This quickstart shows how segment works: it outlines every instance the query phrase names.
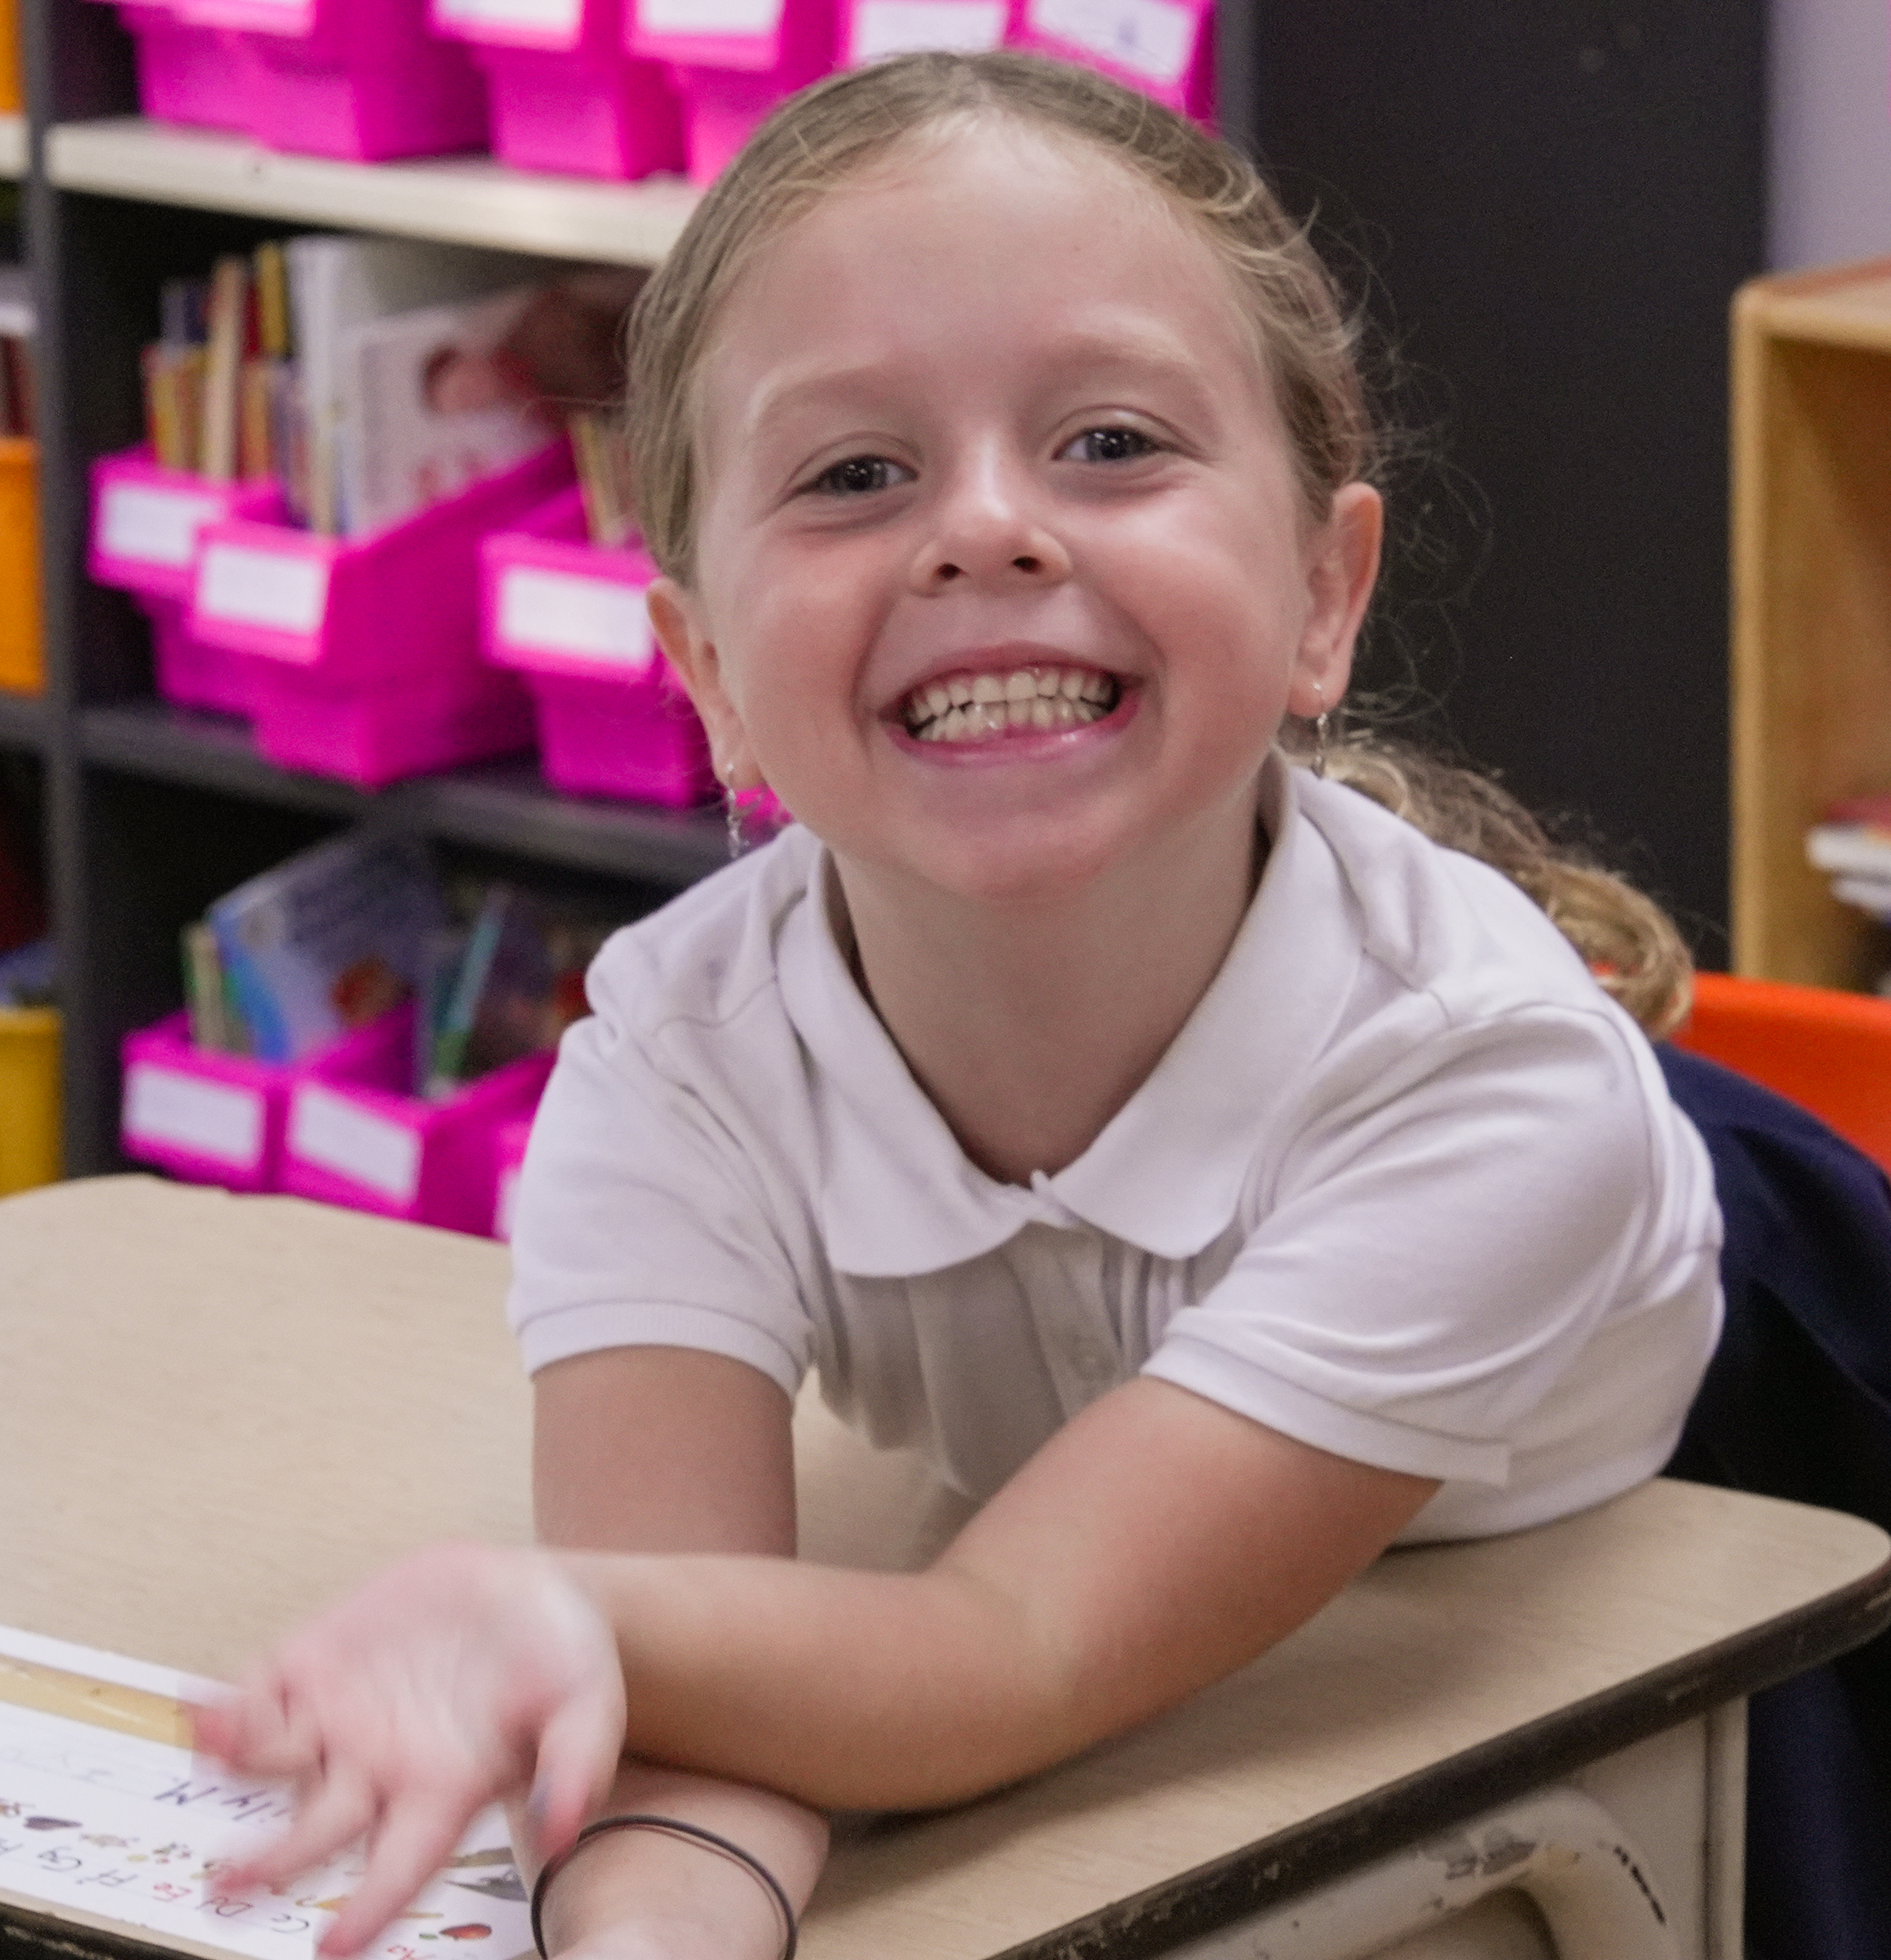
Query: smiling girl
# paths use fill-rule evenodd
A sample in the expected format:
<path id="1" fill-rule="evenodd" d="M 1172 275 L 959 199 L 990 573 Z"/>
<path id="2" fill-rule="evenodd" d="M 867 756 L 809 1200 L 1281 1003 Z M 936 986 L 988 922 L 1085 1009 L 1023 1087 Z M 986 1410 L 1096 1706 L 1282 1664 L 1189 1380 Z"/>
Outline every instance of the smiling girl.
<path id="1" fill-rule="evenodd" d="M 254 1873 L 275 1878 L 367 1831 L 370 1872 L 324 1947 L 355 1951 L 438 1862 L 479 1803 L 519 1799 L 533 1855 L 562 1855 L 587 1816 L 619 1818 L 556 1872 L 544 1923 L 552 1948 L 603 1956 L 771 1954 L 801 1901 L 823 1855 L 823 1809 L 951 1803 L 1051 1764 L 1237 1668 L 1300 1622 L 1393 1540 L 1499 1532 L 1599 1502 L 1664 1462 L 1717 1332 L 1718 1222 L 1707 1162 L 1639 1033 L 1544 911 L 1596 924 L 1619 972 L 1639 971 L 1659 921 L 1632 893 L 1553 860 L 1495 793 L 1328 741 L 1377 566 L 1382 518 L 1348 327 L 1318 260 L 1243 161 L 1184 122 L 1085 72 L 1014 56 L 912 57 L 828 82 L 786 105 L 705 200 L 635 316 L 631 429 L 658 635 L 697 703 L 731 790 L 769 785 L 800 823 L 607 947 L 535 1127 L 517 1221 L 512 1313 L 537 1390 L 540 1551 L 449 1548 L 407 1561 L 287 1642 L 202 1732 L 237 1767 L 302 1780 L 300 1821 Z M 794 1563 L 791 1401 L 810 1366 L 830 1403 L 877 1443 L 914 1446 L 982 1510 L 926 1570 L 887 1577 Z M 1504 864 L 1506 877 L 1332 778 L 1342 775 Z"/>

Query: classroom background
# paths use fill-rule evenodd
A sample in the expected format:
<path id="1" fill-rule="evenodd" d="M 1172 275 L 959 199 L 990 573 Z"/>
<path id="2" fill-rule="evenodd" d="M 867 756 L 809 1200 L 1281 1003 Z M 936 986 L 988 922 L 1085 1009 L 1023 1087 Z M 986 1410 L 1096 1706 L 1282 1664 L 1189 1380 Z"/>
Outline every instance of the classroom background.
<path id="1" fill-rule="evenodd" d="M 1404 724 L 1490 765 L 1672 907 L 1706 969 L 1869 993 L 1891 962 L 1891 509 L 1873 466 L 1891 412 L 1891 18 L 1881 0 L 1362 0 L 1342 8 L 1161 0 L 0 0 L 0 1189 L 138 1163 L 238 1189 L 281 1189 L 502 1236 L 509 1182 L 556 1032 L 581 1005 L 577 978 L 600 937 L 724 861 L 726 837 L 697 728 L 652 646 L 609 428 L 622 313 L 699 193 L 773 100 L 821 73 L 912 46 L 1026 46 L 1098 66 L 1218 126 L 1262 161 L 1319 232 L 1370 319 L 1383 400 L 1398 428 L 1393 565 L 1361 682 Z M 743 815 L 756 838 L 778 816 L 762 798 Z"/>

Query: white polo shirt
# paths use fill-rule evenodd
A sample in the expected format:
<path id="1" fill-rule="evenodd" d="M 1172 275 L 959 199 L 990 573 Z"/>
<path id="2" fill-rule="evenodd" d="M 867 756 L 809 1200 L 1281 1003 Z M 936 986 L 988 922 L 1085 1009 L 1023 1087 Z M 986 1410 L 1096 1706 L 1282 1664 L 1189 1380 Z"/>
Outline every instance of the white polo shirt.
<path id="1" fill-rule="evenodd" d="M 1262 785 L 1269 855 L 1256 895 L 1220 972 L 1154 1072 L 1077 1162 L 1026 1187 L 997 1182 L 969 1162 L 855 984 L 828 919 L 825 850 L 797 828 L 610 940 L 589 977 L 594 1016 L 568 1031 L 530 1143 L 516 1211 L 511 1313 L 528 1368 L 613 1345 L 665 1344 L 720 1352 L 758 1367 L 792 1395 L 811 1364 L 832 1408 L 880 1445 L 918 1446 L 953 1488 L 982 1500 L 1083 1406 L 1139 1372 L 1170 1382 L 1332 1452 L 1444 1481 L 1405 1538 L 1476 1535 L 1542 1522 L 1631 1488 L 1666 1461 L 1719 1331 L 1718 1220 L 1708 1160 L 1642 1039 L 1534 904 L 1493 869 L 1441 848 L 1361 796 L 1273 762 Z"/>

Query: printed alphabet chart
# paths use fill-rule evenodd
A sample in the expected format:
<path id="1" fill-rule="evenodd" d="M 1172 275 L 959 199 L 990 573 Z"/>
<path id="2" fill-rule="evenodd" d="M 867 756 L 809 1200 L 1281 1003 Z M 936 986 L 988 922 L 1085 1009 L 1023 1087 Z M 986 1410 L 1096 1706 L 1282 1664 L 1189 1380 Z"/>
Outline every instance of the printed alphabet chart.
<path id="1" fill-rule="evenodd" d="M 0 1628 L 0 1918 L 10 1906 L 209 1960 L 306 1960 L 361 1869 L 353 1851 L 282 1888 L 238 1896 L 218 1885 L 236 1853 L 282 1830 L 291 1812 L 285 1789 L 233 1777 L 193 1758 L 183 1703 L 218 1692 L 215 1683 L 12 1629 Z M 495 1807 L 476 1820 L 448 1866 L 367 1956 L 375 1960 L 528 1960 L 532 1949 L 527 1904 L 501 1811 Z"/>

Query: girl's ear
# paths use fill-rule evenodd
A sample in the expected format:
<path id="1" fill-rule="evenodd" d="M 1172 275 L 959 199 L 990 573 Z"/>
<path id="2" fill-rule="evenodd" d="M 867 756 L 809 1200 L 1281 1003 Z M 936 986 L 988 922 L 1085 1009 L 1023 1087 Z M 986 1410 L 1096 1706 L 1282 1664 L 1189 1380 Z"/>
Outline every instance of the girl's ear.
<path id="1" fill-rule="evenodd" d="M 725 686 L 717 648 L 705 629 L 695 598 L 686 589 L 667 577 L 655 581 L 648 590 L 647 603 L 652 628 L 664 652 L 684 685 L 708 733 L 718 783 L 739 791 L 759 787 L 762 783 L 738 711 Z"/>
<path id="2" fill-rule="evenodd" d="M 1329 517 L 1308 539 L 1307 574 L 1310 603 L 1289 697 L 1289 711 L 1308 718 L 1339 706 L 1348 684 L 1355 646 L 1378 572 L 1383 529 L 1383 500 L 1368 484 L 1355 481 L 1337 492 Z"/>

